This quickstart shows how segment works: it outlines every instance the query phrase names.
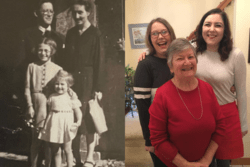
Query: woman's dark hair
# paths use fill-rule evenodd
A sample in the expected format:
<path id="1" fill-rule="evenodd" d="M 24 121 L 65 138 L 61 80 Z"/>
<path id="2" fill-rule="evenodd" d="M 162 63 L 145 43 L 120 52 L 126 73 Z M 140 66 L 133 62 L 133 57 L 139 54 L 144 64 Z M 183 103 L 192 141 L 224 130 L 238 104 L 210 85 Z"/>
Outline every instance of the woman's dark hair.
<path id="1" fill-rule="evenodd" d="M 145 40 L 147 47 L 149 50 L 149 54 L 155 54 L 156 52 L 156 51 L 152 43 L 151 38 L 151 30 L 153 23 L 158 22 L 163 24 L 168 30 L 170 35 L 170 37 L 172 42 L 175 38 L 176 40 L 176 37 L 174 31 L 172 27 L 165 19 L 161 18 L 157 18 L 152 20 L 150 20 L 152 21 L 148 24 L 146 33 Z"/>
<path id="2" fill-rule="evenodd" d="M 92 2 L 89 1 L 91 0 L 73 0 L 72 6 L 73 8 L 73 5 L 83 5 L 84 6 L 86 11 L 90 13 L 91 13 L 92 9 Z"/>
<path id="3" fill-rule="evenodd" d="M 197 54 L 198 52 L 202 53 L 203 52 L 207 49 L 207 45 L 203 38 L 202 34 L 203 26 L 205 20 L 209 15 L 214 14 L 219 14 L 221 17 L 224 23 L 224 31 L 222 40 L 221 40 L 219 45 L 218 52 L 220 55 L 222 61 L 225 61 L 229 56 L 230 51 L 231 53 L 232 47 L 232 41 L 231 36 L 230 25 L 227 14 L 225 12 L 218 8 L 216 8 L 207 12 L 202 18 L 196 30 L 196 42 L 197 46 L 196 50 Z"/>

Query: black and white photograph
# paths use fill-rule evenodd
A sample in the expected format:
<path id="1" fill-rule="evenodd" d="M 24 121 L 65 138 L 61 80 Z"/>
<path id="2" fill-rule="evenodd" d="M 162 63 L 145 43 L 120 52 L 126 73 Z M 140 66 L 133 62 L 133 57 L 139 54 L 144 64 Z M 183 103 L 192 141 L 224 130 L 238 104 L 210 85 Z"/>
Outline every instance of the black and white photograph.
<path id="1" fill-rule="evenodd" d="M 125 167 L 125 139 L 124 135 L 125 127 L 124 119 L 125 103 L 124 91 L 125 87 L 124 80 L 124 72 L 125 51 L 124 40 L 125 0 L 2 0 L 0 4 L 0 19 L 2 24 L 0 28 L 0 137 L 0 167 L 95 167 Z"/>

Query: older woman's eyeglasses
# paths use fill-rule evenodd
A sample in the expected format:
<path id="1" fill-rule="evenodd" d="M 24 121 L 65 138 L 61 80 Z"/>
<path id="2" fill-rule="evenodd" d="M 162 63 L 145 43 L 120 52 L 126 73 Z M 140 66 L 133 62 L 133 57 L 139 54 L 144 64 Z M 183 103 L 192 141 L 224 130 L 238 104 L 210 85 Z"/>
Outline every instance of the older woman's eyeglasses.
<path id="1" fill-rule="evenodd" d="M 165 37 L 165 36 L 169 35 L 169 32 L 167 30 L 163 30 L 159 32 L 156 31 L 151 33 L 152 38 L 158 38 L 159 34 L 160 34 Z"/>

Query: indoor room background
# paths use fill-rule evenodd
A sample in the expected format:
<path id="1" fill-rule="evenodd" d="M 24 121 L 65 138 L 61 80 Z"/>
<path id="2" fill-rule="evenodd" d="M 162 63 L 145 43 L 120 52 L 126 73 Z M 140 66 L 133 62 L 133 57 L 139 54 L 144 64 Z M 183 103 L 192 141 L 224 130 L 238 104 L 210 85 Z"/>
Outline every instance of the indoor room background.
<path id="1" fill-rule="evenodd" d="M 183 37 L 185 38 L 189 36 L 195 29 L 199 22 L 201 18 L 205 13 L 211 9 L 215 8 L 224 0 L 153 0 L 126 0 L 125 3 L 125 60 L 125 66 L 130 65 L 135 71 L 136 69 L 139 55 L 147 48 L 137 49 L 131 49 L 129 30 L 128 25 L 133 24 L 149 23 L 153 18 L 161 17 L 167 20 L 172 26 L 175 32 L 177 38 Z M 240 48 L 245 56 L 247 71 L 247 84 L 248 118 L 248 126 L 250 130 L 250 128 L 250 86 L 250 64 L 248 63 L 249 47 L 250 10 L 249 9 L 250 5 L 250 1 L 246 0 L 232 0 L 231 3 L 223 10 L 228 14 L 229 18 L 234 46 Z M 244 158 L 250 158 L 250 132 L 243 138 L 244 146 Z M 126 120 L 126 136 L 131 135 L 128 128 L 132 128 L 127 124 Z M 149 158 L 149 154 L 145 151 L 148 156 Z"/>

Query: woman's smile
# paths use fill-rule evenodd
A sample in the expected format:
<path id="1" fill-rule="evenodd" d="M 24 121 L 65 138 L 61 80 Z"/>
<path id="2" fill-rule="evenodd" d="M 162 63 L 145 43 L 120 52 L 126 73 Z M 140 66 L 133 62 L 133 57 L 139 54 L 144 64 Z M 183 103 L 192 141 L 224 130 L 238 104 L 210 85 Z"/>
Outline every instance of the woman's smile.
<path id="1" fill-rule="evenodd" d="M 193 67 L 188 67 L 190 68 L 183 68 L 182 71 L 188 71 L 193 70 Z"/>
<path id="2" fill-rule="evenodd" d="M 220 41 L 222 40 L 224 31 L 224 24 L 222 19 L 220 15 L 218 14 L 211 14 L 205 19 L 202 30 L 202 35 L 207 45 L 207 49 L 211 51 L 215 51 L 218 49 Z"/>
<path id="3" fill-rule="evenodd" d="M 152 44 L 154 47 L 156 51 L 156 56 L 161 58 L 165 58 L 165 53 L 167 50 L 167 49 L 171 42 L 171 38 L 167 29 L 163 24 L 159 22 L 156 22 L 152 24 L 151 31 L 151 40 Z M 155 34 L 157 35 L 154 35 Z"/>
<path id="4" fill-rule="evenodd" d="M 180 78 L 178 79 L 182 79 L 185 77 L 194 77 L 197 69 L 197 62 L 192 49 L 191 48 L 183 51 L 174 55 L 173 54 L 172 67 L 170 67 L 171 72 L 174 73 L 175 77 Z"/>

